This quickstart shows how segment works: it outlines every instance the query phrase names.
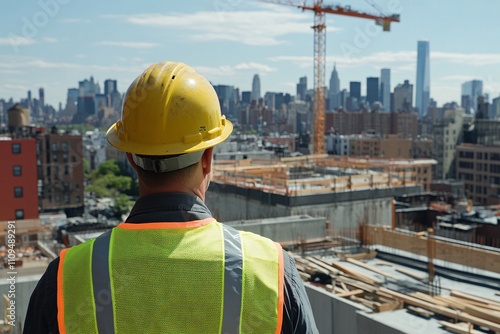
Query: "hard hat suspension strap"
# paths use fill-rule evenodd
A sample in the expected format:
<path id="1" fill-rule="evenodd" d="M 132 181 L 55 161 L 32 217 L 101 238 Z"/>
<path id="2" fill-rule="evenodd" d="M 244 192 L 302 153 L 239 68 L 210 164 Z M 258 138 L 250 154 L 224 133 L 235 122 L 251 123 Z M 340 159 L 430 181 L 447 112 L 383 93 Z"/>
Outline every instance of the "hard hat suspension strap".
<path id="1" fill-rule="evenodd" d="M 152 171 L 156 173 L 160 173 L 173 171 L 181 169 L 192 165 L 197 163 L 201 158 L 205 150 L 188 153 L 173 157 L 156 157 L 140 156 L 135 154 L 131 154 L 135 164 L 143 169 L 148 171 Z"/>

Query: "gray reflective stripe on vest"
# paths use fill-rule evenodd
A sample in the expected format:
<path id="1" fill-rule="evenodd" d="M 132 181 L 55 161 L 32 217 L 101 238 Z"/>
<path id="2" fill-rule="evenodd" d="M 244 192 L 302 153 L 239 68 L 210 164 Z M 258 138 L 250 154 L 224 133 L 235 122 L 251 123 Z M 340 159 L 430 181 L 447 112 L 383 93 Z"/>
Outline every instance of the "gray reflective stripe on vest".
<path id="1" fill-rule="evenodd" d="M 96 320 L 98 329 L 98 333 L 114 333 L 114 317 L 110 283 L 109 262 L 109 251 L 111 231 L 108 231 L 96 238 L 93 245 L 92 256 L 92 279 L 96 312 Z"/>
<path id="2" fill-rule="evenodd" d="M 222 224 L 224 238 L 224 255 L 225 259 L 223 315 L 222 326 L 222 333 L 239 333 L 241 312 L 242 276 L 242 269 L 243 263 L 241 241 L 239 232 Z M 111 230 L 95 239 L 93 246 L 92 257 L 92 278 L 96 311 L 96 320 L 99 333 L 114 333 L 114 319 L 109 268 L 109 253 Z"/>
<path id="3" fill-rule="evenodd" d="M 241 308 L 242 280 L 242 269 L 243 263 L 241 241 L 239 232 L 221 223 L 223 229 L 224 237 L 225 262 L 224 283 L 224 296 L 222 330 L 222 334 L 231 333 L 239 333 L 240 324 Z"/>

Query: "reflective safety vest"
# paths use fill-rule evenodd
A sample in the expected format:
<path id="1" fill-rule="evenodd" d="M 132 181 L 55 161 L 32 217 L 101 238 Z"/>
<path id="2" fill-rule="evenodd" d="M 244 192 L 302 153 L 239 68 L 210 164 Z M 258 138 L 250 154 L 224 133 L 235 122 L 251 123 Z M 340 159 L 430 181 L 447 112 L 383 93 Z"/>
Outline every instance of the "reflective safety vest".
<path id="1" fill-rule="evenodd" d="M 281 333 L 284 293 L 284 278 L 283 255 L 281 247 L 270 240 L 254 234 L 236 230 L 211 218 L 197 221 L 176 223 L 123 223 L 97 238 L 61 252 L 58 270 L 57 289 L 58 325 L 61 334 L 88 333 L 234 333 L 251 334 Z"/>

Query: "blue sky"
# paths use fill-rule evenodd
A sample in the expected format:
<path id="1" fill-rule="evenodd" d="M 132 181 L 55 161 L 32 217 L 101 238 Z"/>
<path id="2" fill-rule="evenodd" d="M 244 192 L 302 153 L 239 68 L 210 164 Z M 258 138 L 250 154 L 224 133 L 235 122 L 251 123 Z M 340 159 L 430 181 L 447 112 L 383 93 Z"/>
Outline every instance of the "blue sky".
<path id="1" fill-rule="evenodd" d="M 168 60 L 183 61 L 204 75 L 214 84 L 233 85 L 243 91 L 251 89 L 253 74 L 260 74 L 262 91 L 285 92 L 295 95 L 295 86 L 301 76 L 307 76 L 309 89 L 313 83 L 313 13 L 288 6 L 271 4 L 255 0 L 229 0 L 137 1 L 123 0 L 119 2 L 63 0 L 6 1 L 0 14 L 0 98 L 22 99 L 30 89 L 36 98 L 39 87 L 44 87 L 46 101 L 56 107 L 60 101 L 65 105 L 67 89 L 78 85 L 78 81 L 92 76 L 102 84 L 108 78 L 118 80 L 118 89 L 123 93 L 134 78 L 153 62 Z M 460 87 L 463 82 L 474 79 L 483 80 L 485 91 L 493 98 L 500 95 L 500 45 L 498 41 L 500 30 L 500 2 L 495 0 L 472 1 L 456 0 L 371 0 L 386 12 L 401 14 L 401 22 L 392 24 L 391 32 L 384 32 L 370 20 L 327 14 L 326 79 L 327 84 L 335 61 L 343 89 L 348 87 L 350 81 L 362 81 L 362 95 L 366 88 L 366 77 L 380 76 L 380 68 L 391 68 L 391 88 L 407 79 L 415 85 L 417 40 L 429 40 L 431 53 L 431 95 L 440 105 L 450 101 L 460 101 Z M 341 4 L 364 11 L 377 12 L 367 1 L 345 1 Z"/>

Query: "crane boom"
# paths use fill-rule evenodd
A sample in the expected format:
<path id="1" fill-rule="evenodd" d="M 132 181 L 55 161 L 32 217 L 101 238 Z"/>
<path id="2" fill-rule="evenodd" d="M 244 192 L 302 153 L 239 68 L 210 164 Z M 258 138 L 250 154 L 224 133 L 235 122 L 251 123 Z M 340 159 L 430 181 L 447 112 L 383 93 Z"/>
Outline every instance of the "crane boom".
<path id="1" fill-rule="evenodd" d="M 326 33 L 325 14 L 331 14 L 362 18 L 375 20 L 376 24 L 383 26 L 383 31 L 389 31 L 391 22 L 400 22 L 400 18 L 399 14 L 385 15 L 379 15 L 353 10 L 350 6 L 332 5 L 323 5 L 323 0 L 315 0 L 314 4 L 310 5 L 306 5 L 305 3 L 299 4 L 293 1 L 277 0 L 260 0 L 263 2 L 294 6 L 303 10 L 309 10 L 314 12 L 314 24 L 312 27 L 314 30 L 314 90 L 313 113 L 313 136 L 312 153 L 319 154 L 325 153 L 325 141 L 324 137 L 325 133 L 324 129 L 325 125 L 325 69 L 326 47 Z"/>

